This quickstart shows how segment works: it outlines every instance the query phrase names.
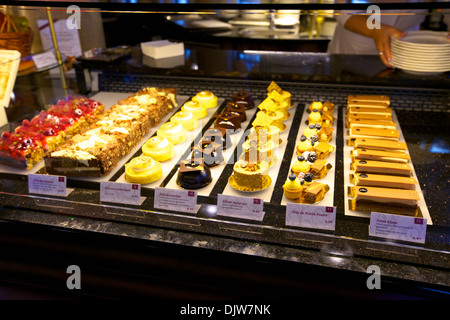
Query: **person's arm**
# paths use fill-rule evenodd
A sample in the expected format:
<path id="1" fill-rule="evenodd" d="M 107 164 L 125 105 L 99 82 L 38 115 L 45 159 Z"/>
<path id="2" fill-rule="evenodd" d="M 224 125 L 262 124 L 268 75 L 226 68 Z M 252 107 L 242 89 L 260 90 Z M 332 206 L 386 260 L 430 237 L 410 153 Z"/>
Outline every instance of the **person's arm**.
<path id="1" fill-rule="evenodd" d="M 400 37 L 405 36 L 403 32 L 392 26 L 381 24 L 379 28 L 369 29 L 367 25 L 367 21 L 368 17 L 365 15 L 353 15 L 349 18 L 348 18 L 344 25 L 345 28 L 353 32 L 358 33 L 365 36 L 373 39 L 380 55 L 380 58 L 385 65 L 389 67 L 393 67 L 389 62 L 392 57 L 390 47 L 390 37 Z"/>

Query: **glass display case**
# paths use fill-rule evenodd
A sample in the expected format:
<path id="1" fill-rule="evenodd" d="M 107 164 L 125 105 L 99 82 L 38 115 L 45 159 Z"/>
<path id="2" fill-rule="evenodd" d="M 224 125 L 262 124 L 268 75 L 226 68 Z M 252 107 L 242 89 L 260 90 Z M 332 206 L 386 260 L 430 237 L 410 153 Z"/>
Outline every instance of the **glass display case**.
<path id="1" fill-rule="evenodd" d="M 42 295 L 120 297 L 129 296 L 191 298 L 338 296 L 366 298 L 449 298 L 449 246 L 450 242 L 449 179 L 450 44 L 447 38 L 450 2 L 375 2 L 375 8 L 358 1 L 219 1 L 75 1 L 71 3 L 55 1 L 7 1 L 1 9 L 11 29 L 7 31 L 0 28 L 0 49 L 17 50 L 1 42 L 6 33 L 32 32 L 27 51 L 9 60 L 0 60 L 4 86 L 13 78 L 4 106 L 0 173 L 2 284 L 25 284 Z M 358 15 L 378 20 L 378 15 L 417 17 L 418 28 L 440 40 L 426 45 L 393 39 L 391 45 L 394 67 L 387 67 L 378 54 L 329 52 L 328 48 L 343 15 Z M 86 272 L 84 291 L 65 290 L 67 266 L 76 264 Z M 371 270 L 379 270 L 381 290 L 370 286 Z"/>

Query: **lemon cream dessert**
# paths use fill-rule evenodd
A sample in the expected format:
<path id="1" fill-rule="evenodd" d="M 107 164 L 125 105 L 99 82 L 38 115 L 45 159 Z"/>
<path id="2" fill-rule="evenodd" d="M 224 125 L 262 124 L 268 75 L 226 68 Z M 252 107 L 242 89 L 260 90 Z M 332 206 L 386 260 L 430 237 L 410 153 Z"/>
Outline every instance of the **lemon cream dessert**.
<path id="1" fill-rule="evenodd" d="M 207 114 L 207 110 L 205 106 L 203 105 L 198 101 L 191 100 L 187 102 L 181 107 L 182 112 L 183 111 L 190 111 L 197 119 L 201 119 L 205 117 Z"/>
<path id="2" fill-rule="evenodd" d="M 178 111 L 175 115 L 174 114 L 170 120 L 170 121 L 181 124 L 186 130 L 191 131 L 198 127 L 199 124 L 197 119 L 192 112 L 188 111 Z"/>
<path id="3" fill-rule="evenodd" d="M 314 124 L 318 123 L 321 124 L 322 122 L 322 116 L 321 112 L 316 109 L 313 109 L 308 117 L 308 123 L 310 124 Z"/>
<path id="4" fill-rule="evenodd" d="M 175 154 L 174 145 L 166 138 L 162 138 L 158 136 L 154 136 L 148 140 L 142 147 L 142 151 L 144 155 L 153 158 L 154 160 L 162 162 L 171 159 Z"/>
<path id="5" fill-rule="evenodd" d="M 292 200 L 296 200 L 301 198 L 303 190 L 303 186 L 304 180 L 300 180 L 295 174 L 290 174 L 288 178 L 283 186 L 284 194 L 288 199 Z"/>
<path id="6" fill-rule="evenodd" d="M 186 140 L 186 130 L 181 123 L 177 123 L 169 121 L 169 122 L 164 123 L 157 131 L 157 136 L 158 136 L 162 138 L 167 138 L 172 144 L 176 145 Z"/>
<path id="7" fill-rule="evenodd" d="M 301 156 L 298 156 L 296 161 L 291 169 L 293 173 L 298 177 L 301 172 L 306 173 L 310 171 L 311 167 L 310 163 L 307 162 L 305 157 L 303 155 L 299 155 Z"/>
<path id="8" fill-rule="evenodd" d="M 202 91 L 198 93 L 192 98 L 192 100 L 197 101 L 201 104 L 207 109 L 216 107 L 218 103 L 218 98 L 212 92 L 208 91 Z"/>
<path id="9" fill-rule="evenodd" d="M 320 101 L 314 101 L 310 104 L 309 109 L 310 113 L 311 112 L 315 109 L 319 111 L 322 111 L 323 109 L 323 103 Z"/>
<path id="10" fill-rule="evenodd" d="M 162 177 L 162 168 L 161 164 L 150 157 L 146 156 L 140 156 L 134 158 L 128 163 L 125 166 L 125 176 L 126 180 L 130 183 L 147 184 L 156 181 Z"/>

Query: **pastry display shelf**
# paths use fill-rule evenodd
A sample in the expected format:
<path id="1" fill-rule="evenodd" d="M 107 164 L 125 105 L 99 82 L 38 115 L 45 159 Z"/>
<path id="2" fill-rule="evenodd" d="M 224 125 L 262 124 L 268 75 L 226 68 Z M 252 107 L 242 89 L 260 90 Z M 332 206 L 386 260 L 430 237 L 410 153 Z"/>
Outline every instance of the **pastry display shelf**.
<path id="1" fill-rule="evenodd" d="M 354 172 L 350 169 L 352 161 L 351 152 L 354 148 L 348 144 L 347 128 L 343 128 L 344 130 L 343 134 L 344 140 L 344 191 L 346 198 L 344 202 L 345 210 L 345 214 L 348 215 L 370 218 L 370 212 L 353 211 L 349 207 L 349 203 L 347 200 L 349 196 L 348 193 L 348 188 L 354 185 L 350 181 L 350 175 Z M 426 223 L 429 225 L 433 224 L 432 218 L 430 215 L 430 213 L 425 201 L 423 193 L 420 187 L 420 181 L 416 183 L 415 190 L 417 190 L 419 197 L 418 203 L 419 211 L 418 216 L 426 219 Z M 399 131 L 399 142 L 405 143 L 405 139 L 402 132 L 401 128 L 398 124 L 399 123 L 395 111 L 393 111 L 392 116 L 393 122 L 397 124 L 397 130 Z M 412 177 L 415 181 L 419 181 L 418 180 L 416 173 L 414 169 L 414 164 L 410 162 L 407 163 L 412 167 Z M 342 118 L 343 116 L 344 120 L 348 109 L 344 108 L 343 109 Z M 409 152 L 407 149 L 406 152 L 409 156 Z"/>
<path id="2" fill-rule="evenodd" d="M 282 187 L 289 173 L 299 132 L 303 126 L 306 109 L 306 101 L 294 101 L 294 108 L 290 109 L 289 127 L 282 133 L 286 136 L 284 153 L 279 159 L 278 177 L 272 182 L 272 195 L 264 200 L 265 218 L 261 221 L 224 217 L 217 214 L 217 195 L 226 190 L 228 179 L 232 172 L 232 163 L 223 164 L 221 174 L 208 190 L 209 194 L 199 191 L 198 200 L 199 208 L 196 214 L 192 214 L 154 209 L 153 204 L 154 187 L 142 186 L 142 195 L 146 200 L 139 206 L 99 202 L 99 179 L 68 178 L 68 186 L 76 189 L 66 198 L 27 194 L 27 173 L 13 173 L 7 170 L 1 173 L 2 180 L 1 205 L 5 208 L 18 208 L 28 210 L 77 218 L 83 218 L 167 229 L 193 233 L 255 241 L 318 250 L 322 250 L 326 245 L 331 247 L 343 241 L 351 244 L 353 254 L 360 256 L 381 257 L 385 252 L 377 250 L 367 250 L 373 243 L 362 226 L 368 226 L 368 218 L 345 217 L 343 203 L 343 167 L 342 160 L 343 152 L 342 119 L 336 118 L 335 142 L 336 146 L 335 161 L 335 172 L 329 172 L 330 177 L 334 177 L 334 188 L 329 195 L 333 204 L 337 206 L 337 221 L 335 231 L 287 227 L 285 223 L 285 210 Z M 427 260 L 426 254 L 434 250 L 432 241 L 427 246 L 415 245 L 408 249 L 392 253 L 396 260 L 411 263 L 421 263 L 438 267 L 446 267 L 446 260 Z M 107 105 L 111 105 L 129 93 L 101 92 L 91 96 Z M 209 114 L 209 120 L 203 122 L 202 132 L 212 125 L 213 114 L 221 111 L 224 107 L 225 101 L 231 97 L 223 94 L 218 96 L 221 104 Z M 106 180 L 123 182 L 123 164 Z M 161 186 L 167 186 L 178 170 L 175 164 L 170 171 L 161 181 Z M 398 246 L 404 248 L 406 243 L 388 243 L 379 245 L 394 248 Z M 257 112 L 255 108 L 248 111 L 248 126 Z M 180 158 L 188 156 L 193 140 L 186 147 Z M 137 148 L 135 153 L 127 156 L 123 163 L 135 156 L 142 152 Z M 183 100 L 187 100 L 190 96 L 179 96 L 179 108 Z M 342 109 L 340 105 L 336 105 L 336 115 Z M 437 234 L 430 232 L 426 234 L 434 238 Z M 237 145 L 232 148 L 235 158 Z M 443 248 L 438 243 L 436 248 Z M 198 132 L 196 139 L 201 136 Z M 257 193 L 250 196 L 257 197 Z M 141 145 L 145 142 L 143 138 Z"/>

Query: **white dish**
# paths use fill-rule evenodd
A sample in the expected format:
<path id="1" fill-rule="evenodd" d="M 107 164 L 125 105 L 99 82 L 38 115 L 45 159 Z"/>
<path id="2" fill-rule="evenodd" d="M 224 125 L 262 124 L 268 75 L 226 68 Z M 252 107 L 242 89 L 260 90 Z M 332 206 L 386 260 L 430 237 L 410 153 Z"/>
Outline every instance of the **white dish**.
<path id="1" fill-rule="evenodd" d="M 401 38 L 393 38 L 392 41 L 400 43 L 407 46 L 415 47 L 419 46 L 420 47 L 449 48 L 450 48 L 450 40 L 447 39 L 447 32 L 420 31 L 409 31 L 407 35 Z"/>

